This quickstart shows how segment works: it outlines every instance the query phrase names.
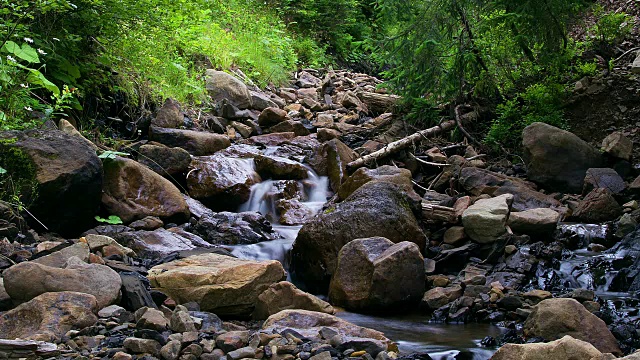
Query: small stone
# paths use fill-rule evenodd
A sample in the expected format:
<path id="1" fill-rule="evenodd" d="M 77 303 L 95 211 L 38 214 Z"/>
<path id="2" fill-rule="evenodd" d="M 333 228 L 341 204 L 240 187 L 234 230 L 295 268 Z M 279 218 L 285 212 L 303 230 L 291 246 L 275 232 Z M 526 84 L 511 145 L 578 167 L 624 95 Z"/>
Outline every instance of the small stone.
<path id="1" fill-rule="evenodd" d="M 365 352 L 367 351 L 362 350 L 360 351 L 355 351 L 350 354 L 349 357 L 359 357 L 367 353 Z"/>
<path id="2" fill-rule="evenodd" d="M 588 245 L 588 250 L 594 252 L 603 252 L 607 250 L 607 247 L 601 244 L 593 243 L 592 243 Z"/>
<path id="3" fill-rule="evenodd" d="M 133 353 L 138 354 L 148 353 L 152 355 L 157 356 L 161 349 L 161 345 L 157 341 L 150 339 L 146 339 L 136 338 L 131 337 L 125 339 L 123 344 L 124 348 Z"/>
<path id="4" fill-rule="evenodd" d="M 639 208 L 638 202 L 635 199 L 624 204 L 623 205 L 624 208 L 627 208 L 635 210 Z"/>
<path id="5" fill-rule="evenodd" d="M 147 308 L 147 310 L 141 315 L 136 323 L 137 328 L 149 329 L 158 331 L 162 331 L 166 329 L 168 325 L 168 322 L 163 313 L 157 309 Z"/>
<path id="6" fill-rule="evenodd" d="M 235 360 L 246 358 L 254 358 L 256 350 L 251 347 L 244 347 L 239 349 L 238 349 L 227 353 L 227 355 L 228 359 Z"/>
<path id="7" fill-rule="evenodd" d="M 189 314 L 187 309 L 183 306 L 178 306 L 175 310 L 171 316 L 170 321 L 170 328 L 175 332 L 187 332 L 196 331 L 195 323 Z"/>
<path id="8" fill-rule="evenodd" d="M 444 243 L 446 244 L 455 245 L 462 242 L 466 237 L 465 230 L 463 226 L 454 226 L 450 228 L 444 233 Z"/>
<path id="9" fill-rule="evenodd" d="M 582 304 L 589 312 L 594 313 L 600 311 L 601 306 L 598 302 L 592 301 L 584 301 Z"/>
<path id="10" fill-rule="evenodd" d="M 114 360 L 131 360 L 132 358 L 132 356 L 131 355 L 124 352 L 118 351 L 120 352 L 116 352 L 111 359 Z"/>
<path id="11" fill-rule="evenodd" d="M 505 245 L 505 250 L 504 250 L 507 255 L 510 255 L 516 252 L 517 251 L 517 247 L 514 245 L 507 245 L 506 247 Z"/>
<path id="12" fill-rule="evenodd" d="M 175 360 L 179 357 L 181 348 L 182 347 L 181 342 L 176 340 L 174 340 L 167 342 L 160 350 L 160 354 L 164 360 Z"/>
<path id="13" fill-rule="evenodd" d="M 216 339 L 216 344 L 218 348 L 222 349 L 225 353 L 245 347 L 248 343 L 249 332 L 245 331 L 230 331 L 220 335 Z"/>
<path id="14" fill-rule="evenodd" d="M 111 305 L 102 309 L 98 312 L 98 316 L 102 318 L 118 317 L 118 316 L 126 311 L 124 308 L 117 305 Z"/>

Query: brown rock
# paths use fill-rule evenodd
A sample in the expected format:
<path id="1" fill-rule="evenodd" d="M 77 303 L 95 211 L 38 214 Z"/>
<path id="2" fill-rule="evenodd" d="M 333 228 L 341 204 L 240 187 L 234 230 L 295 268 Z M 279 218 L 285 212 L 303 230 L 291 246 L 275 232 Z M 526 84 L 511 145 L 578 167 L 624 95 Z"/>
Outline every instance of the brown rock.
<path id="1" fill-rule="evenodd" d="M 544 236 L 552 235 L 556 229 L 557 225 L 561 218 L 561 215 L 557 212 L 551 209 L 543 208 L 533 209 L 520 212 L 511 212 L 509 217 L 508 224 L 514 232 L 521 234 Z"/>
<path id="2" fill-rule="evenodd" d="M 453 226 L 445 231 L 444 236 L 444 242 L 445 244 L 456 245 L 463 241 L 466 237 L 463 226 Z"/>
<path id="3" fill-rule="evenodd" d="M 337 139 L 333 139 L 324 143 L 317 148 L 309 160 L 310 165 L 320 176 L 329 176 L 331 189 L 335 192 L 339 191 L 340 185 L 348 178 L 347 164 L 357 158 L 357 154 L 346 145 Z"/>
<path id="4" fill-rule="evenodd" d="M 424 294 L 422 301 L 422 306 L 427 309 L 431 310 L 435 310 L 455 300 L 463 295 L 463 290 L 461 286 L 456 284 L 450 287 L 442 288 L 444 287 L 436 287 L 429 290 Z"/>
<path id="5" fill-rule="evenodd" d="M 633 149 L 633 142 L 628 138 L 621 132 L 615 132 L 607 136 L 603 141 L 601 149 L 606 153 L 614 157 L 626 160 L 630 160 L 632 155 Z"/>
<path id="6" fill-rule="evenodd" d="M 595 348 L 604 353 L 612 353 L 616 355 L 622 355 L 616 340 L 602 320 L 588 311 L 584 306 L 574 299 L 560 298 L 543 300 L 537 305 L 536 305 L 524 324 L 524 335 L 530 337 L 539 336 L 548 340 L 555 340 L 567 335 L 577 339 L 591 343 Z"/>
<path id="7" fill-rule="evenodd" d="M 557 340 L 547 343 L 515 344 L 506 344 L 499 349 L 491 358 L 491 360 L 553 360 L 557 359 L 568 360 L 598 360 L 602 359 L 602 353 L 592 345 L 587 342 L 579 340 L 567 335 Z"/>
<path id="8" fill-rule="evenodd" d="M 263 178 L 267 178 L 281 180 L 302 180 L 308 177 L 308 169 L 300 163 L 283 157 L 258 155 L 254 159 L 256 170 Z"/>
<path id="9" fill-rule="evenodd" d="M 132 160 L 119 157 L 105 162 L 105 171 L 102 202 L 108 213 L 119 216 L 125 224 L 148 216 L 156 216 L 169 222 L 185 222 L 189 217 L 189 209 L 179 190 L 170 182 L 151 170 Z"/>
<path id="10" fill-rule="evenodd" d="M 287 119 L 287 111 L 277 108 L 271 107 L 263 110 L 259 116 L 258 120 L 258 124 L 263 127 L 269 127 L 275 125 L 284 121 Z"/>
<path id="11" fill-rule="evenodd" d="M 184 303 L 193 301 L 197 302 L 202 310 L 212 312 L 222 316 L 247 316 L 251 314 L 256 304 L 259 295 L 272 284 L 281 280 L 284 276 L 284 270 L 279 261 L 256 261 L 244 260 L 211 253 L 198 255 L 156 266 L 151 269 L 148 276 L 152 286 L 164 292 L 179 303 Z"/>
<path id="12" fill-rule="evenodd" d="M 119 297 L 121 284 L 120 275 L 107 266 L 96 264 L 88 264 L 77 258 L 72 258 L 68 262 L 66 267 L 62 269 L 38 264 L 31 262 L 25 262 L 12 266 L 3 273 L 5 289 L 14 301 L 21 302 L 28 301 L 42 294 L 50 292 L 57 292 L 72 291 L 94 295 L 100 309 L 116 302 Z"/>
<path id="13" fill-rule="evenodd" d="M 287 120 L 270 127 L 268 131 L 276 133 L 283 132 L 294 132 L 296 136 L 306 136 L 310 134 L 310 131 L 299 121 Z"/>
<path id="14" fill-rule="evenodd" d="M 347 178 L 338 190 L 338 195 L 340 200 L 344 200 L 355 191 L 363 185 L 372 181 L 393 183 L 399 185 L 406 191 L 413 194 L 417 197 L 420 197 L 413 190 L 412 178 L 411 171 L 404 169 L 388 165 L 384 165 L 374 169 L 364 168 L 360 168 Z"/>
<path id="15" fill-rule="evenodd" d="M 149 145 L 148 144 L 140 147 L 138 151 L 139 154 L 138 161 L 160 175 L 165 177 L 169 177 L 187 172 L 191 161 L 191 156 L 187 151 L 179 147 L 171 148 L 165 146 Z"/>
<path id="16" fill-rule="evenodd" d="M 339 139 L 339 138 L 341 134 L 338 130 L 325 128 L 321 128 L 317 130 L 317 137 L 318 141 L 322 142 L 326 142 L 331 140 L 334 139 Z"/>
<path id="17" fill-rule="evenodd" d="M 43 294 L 5 313 L 0 316 L 0 338 L 7 339 L 14 339 L 19 338 L 29 340 L 36 340 L 52 342 L 59 341 L 66 332 L 72 329 L 81 329 L 94 325 L 98 318 L 94 315 L 97 311 L 97 302 L 93 295 L 71 292 L 56 292 Z"/>
<path id="18" fill-rule="evenodd" d="M 264 319 L 283 310 L 292 309 L 308 310 L 330 314 L 334 314 L 335 310 L 330 304 L 320 299 L 315 296 L 300 290 L 288 281 L 283 281 L 272 285 L 259 295 L 255 310 L 252 317 L 259 320 Z"/>
<path id="19" fill-rule="evenodd" d="M 207 132 L 190 130 L 174 129 L 162 128 L 151 126 L 149 136 L 150 140 L 152 140 L 172 148 L 177 147 L 184 149 L 192 155 L 197 156 L 204 156 L 213 154 L 220 150 L 224 149 L 230 146 L 230 141 L 226 136 L 219 134 Z"/>
<path id="20" fill-rule="evenodd" d="M 184 117 L 181 111 L 179 103 L 173 99 L 167 98 L 165 102 L 161 108 L 157 111 L 156 117 L 151 120 L 151 125 L 160 127 L 165 128 L 178 128 L 183 125 L 184 121 Z"/>
<path id="21" fill-rule="evenodd" d="M 604 188 L 596 188 L 589 193 L 584 199 L 580 201 L 574 215 L 579 220 L 592 223 L 598 223 L 613 220 L 622 215 L 622 208 L 611 194 L 611 192 Z"/>

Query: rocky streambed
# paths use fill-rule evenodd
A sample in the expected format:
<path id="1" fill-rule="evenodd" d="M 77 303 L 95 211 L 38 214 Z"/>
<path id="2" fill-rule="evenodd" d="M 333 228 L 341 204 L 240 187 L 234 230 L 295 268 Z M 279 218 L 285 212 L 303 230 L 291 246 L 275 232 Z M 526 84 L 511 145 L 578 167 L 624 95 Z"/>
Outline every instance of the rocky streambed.
<path id="1" fill-rule="evenodd" d="M 0 202 L 0 268 L 3 274 L 0 295 L 0 354 L 6 358 L 224 359 L 321 360 L 344 359 L 583 359 L 636 358 L 640 342 L 638 319 L 640 212 L 637 200 L 640 183 L 631 157 L 633 144 L 621 133 L 607 134 L 599 150 L 570 133 L 538 122 L 524 129 L 522 164 L 492 159 L 464 142 L 452 144 L 437 136 L 451 130 L 452 120 L 418 134 L 392 112 L 398 98 L 379 88 L 380 81 L 364 74 L 309 70 L 299 72 L 289 88 L 260 90 L 246 85 L 239 74 L 207 71 L 207 88 L 216 108 L 205 113 L 184 108 L 168 99 L 149 121 L 132 124 L 143 136 L 118 148 L 119 154 L 99 151 L 64 119 L 53 129 L 0 133 L 0 166 L 8 171 L 0 184 L 21 202 Z"/>

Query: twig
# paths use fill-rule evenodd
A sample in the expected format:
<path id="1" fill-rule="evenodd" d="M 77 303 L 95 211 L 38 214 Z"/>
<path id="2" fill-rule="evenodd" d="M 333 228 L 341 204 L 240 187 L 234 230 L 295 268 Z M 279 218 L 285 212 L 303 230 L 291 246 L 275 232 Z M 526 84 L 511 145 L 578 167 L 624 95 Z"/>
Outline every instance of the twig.
<path id="1" fill-rule="evenodd" d="M 613 60 L 614 63 L 620 60 L 626 56 L 627 55 L 635 51 L 640 50 L 640 47 L 636 47 L 627 51 L 621 55 L 617 58 Z"/>
<path id="2" fill-rule="evenodd" d="M 428 189 L 426 190 L 430 191 L 436 182 L 441 178 L 444 173 L 444 171 L 442 171 L 429 185 Z"/>
<path id="3" fill-rule="evenodd" d="M 480 154 L 478 155 L 477 155 L 470 157 L 464 160 L 468 161 L 471 161 L 476 159 L 483 158 L 487 156 L 486 154 Z"/>
<path id="4" fill-rule="evenodd" d="M 410 181 L 414 184 L 413 185 L 426 192 L 429 191 L 428 189 L 423 187 L 413 180 Z"/>
<path id="5" fill-rule="evenodd" d="M 436 166 L 440 167 L 451 166 L 451 164 L 442 163 L 438 163 L 426 161 L 421 159 L 417 157 L 412 155 L 414 159 L 423 164 L 431 166 Z"/>

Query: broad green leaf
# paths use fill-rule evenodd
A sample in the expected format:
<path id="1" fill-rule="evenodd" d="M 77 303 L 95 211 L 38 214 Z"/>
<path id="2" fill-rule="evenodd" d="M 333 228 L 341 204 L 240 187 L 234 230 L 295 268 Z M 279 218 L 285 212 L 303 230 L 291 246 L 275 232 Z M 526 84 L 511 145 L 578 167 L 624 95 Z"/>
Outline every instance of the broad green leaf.
<path id="1" fill-rule="evenodd" d="M 1 167 L 0 168 L 0 175 L 8 173 L 7 172 L 7 170 Z"/>
<path id="2" fill-rule="evenodd" d="M 121 224 L 123 224 L 122 220 L 117 216 L 115 215 L 111 215 L 107 218 L 106 219 L 99 216 L 95 216 L 96 221 L 103 223 L 106 223 L 114 225 Z"/>
<path id="3" fill-rule="evenodd" d="M 21 46 L 12 41 L 7 41 L 3 48 L 3 49 L 11 54 L 15 55 L 17 57 L 30 63 L 40 63 L 40 60 L 37 51 L 28 44 L 24 44 Z"/>
<path id="4" fill-rule="evenodd" d="M 60 90 L 55 84 L 50 81 L 38 70 L 30 69 L 30 72 L 27 78 L 29 82 L 42 86 L 46 89 L 52 92 L 53 94 L 58 95 L 60 94 Z"/>
<path id="5" fill-rule="evenodd" d="M 103 151 L 98 157 L 101 159 L 115 159 L 117 155 L 118 156 L 126 156 L 130 155 L 130 154 L 122 152 L 112 151 Z"/>

